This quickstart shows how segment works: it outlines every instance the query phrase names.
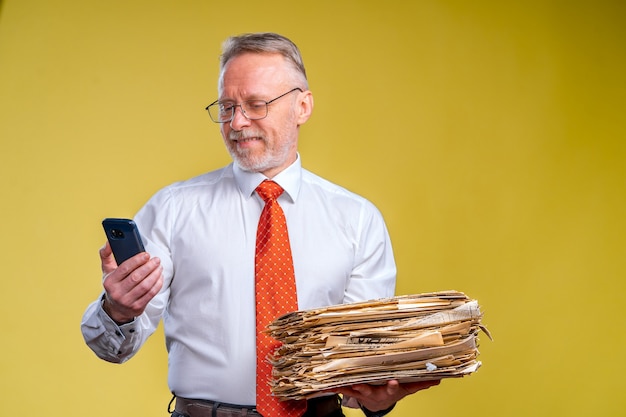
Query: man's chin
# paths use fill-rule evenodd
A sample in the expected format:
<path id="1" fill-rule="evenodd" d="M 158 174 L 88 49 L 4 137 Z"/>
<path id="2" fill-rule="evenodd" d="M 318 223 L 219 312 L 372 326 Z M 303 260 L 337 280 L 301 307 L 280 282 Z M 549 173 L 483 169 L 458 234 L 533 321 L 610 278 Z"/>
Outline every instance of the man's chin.
<path id="1" fill-rule="evenodd" d="M 250 172 L 262 172 L 266 170 L 268 164 L 257 160 L 256 161 L 248 157 L 240 155 L 241 154 L 233 155 L 231 153 L 235 162 L 243 171 Z"/>

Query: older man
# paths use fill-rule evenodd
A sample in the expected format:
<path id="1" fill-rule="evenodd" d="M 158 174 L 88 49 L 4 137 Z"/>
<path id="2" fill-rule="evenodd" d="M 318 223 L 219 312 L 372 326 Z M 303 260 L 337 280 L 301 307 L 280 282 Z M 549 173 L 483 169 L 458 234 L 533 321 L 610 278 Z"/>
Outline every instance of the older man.
<path id="1" fill-rule="evenodd" d="M 302 168 L 298 148 L 299 128 L 310 118 L 314 104 L 299 49 L 288 38 L 272 33 L 256 33 L 229 38 L 224 44 L 218 84 L 218 99 L 207 107 L 210 118 L 220 126 L 223 140 L 234 161 L 228 166 L 164 188 L 151 198 L 134 218 L 145 240 L 146 251 L 117 266 L 108 243 L 100 251 L 104 281 L 103 295 L 86 310 L 81 327 L 87 344 L 104 360 L 121 363 L 134 355 L 163 318 L 169 361 L 169 385 L 176 398 L 176 409 L 171 416 L 230 416 L 237 415 L 343 417 L 339 396 L 333 392 L 305 402 L 279 401 L 270 395 L 266 355 L 274 346 L 261 331 L 268 321 L 285 312 L 394 295 L 396 270 L 387 229 L 379 211 L 369 201 Z M 437 383 L 402 384 L 392 381 L 380 386 L 354 385 L 337 391 L 362 408 L 366 416 L 383 416 L 401 397 Z M 265 228 L 282 230 L 286 243 L 260 244 Z M 262 225 L 266 209 L 282 219 Z M 276 269 L 277 256 L 284 268 Z"/>

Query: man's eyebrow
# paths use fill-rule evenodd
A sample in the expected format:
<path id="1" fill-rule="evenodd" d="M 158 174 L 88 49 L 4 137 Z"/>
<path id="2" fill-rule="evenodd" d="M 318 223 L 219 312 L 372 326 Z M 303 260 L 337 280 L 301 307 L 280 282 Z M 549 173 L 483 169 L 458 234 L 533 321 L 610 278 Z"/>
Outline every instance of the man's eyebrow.
<path id="1" fill-rule="evenodd" d="M 263 101 L 267 102 L 268 100 L 267 94 L 254 93 L 249 95 L 240 101 L 237 101 L 231 98 L 219 98 L 218 101 L 220 103 L 230 103 L 228 104 L 239 103 L 249 101 Z"/>

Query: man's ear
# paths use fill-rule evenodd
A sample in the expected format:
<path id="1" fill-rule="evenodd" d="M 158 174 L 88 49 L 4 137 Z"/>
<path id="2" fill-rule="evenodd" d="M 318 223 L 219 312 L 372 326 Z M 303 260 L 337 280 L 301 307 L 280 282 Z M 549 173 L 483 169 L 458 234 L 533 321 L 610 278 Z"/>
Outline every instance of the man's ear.
<path id="1" fill-rule="evenodd" d="M 314 101 L 313 96 L 311 91 L 307 90 L 300 94 L 298 105 L 299 105 L 298 110 L 299 111 L 298 116 L 297 122 L 298 126 L 304 124 L 310 117 L 312 113 L 314 105 Z"/>

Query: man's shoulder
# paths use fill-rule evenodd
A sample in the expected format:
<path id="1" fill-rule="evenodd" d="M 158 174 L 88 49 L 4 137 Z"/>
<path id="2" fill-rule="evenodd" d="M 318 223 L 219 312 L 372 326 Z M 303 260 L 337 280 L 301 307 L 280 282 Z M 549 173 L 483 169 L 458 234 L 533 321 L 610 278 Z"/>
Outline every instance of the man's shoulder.
<path id="1" fill-rule="evenodd" d="M 193 191 L 193 189 L 214 186 L 233 180 L 232 164 L 227 166 L 180 181 L 175 182 L 163 188 L 172 191 L 183 191 L 188 190 Z"/>
<path id="2" fill-rule="evenodd" d="M 302 169 L 302 183 L 316 192 L 325 194 L 328 196 L 332 196 L 336 198 L 343 198 L 364 203 L 370 203 L 366 198 L 348 189 L 314 173 L 305 169 Z"/>
<path id="3" fill-rule="evenodd" d="M 233 188 L 234 181 L 232 173 L 232 166 L 230 165 L 219 169 L 201 174 L 191 178 L 171 183 L 158 190 L 150 199 L 147 204 L 150 205 L 157 205 L 170 204 L 177 200 L 180 203 L 186 201 L 188 202 L 204 198 L 209 198 L 214 195 L 218 189 L 222 190 Z"/>

